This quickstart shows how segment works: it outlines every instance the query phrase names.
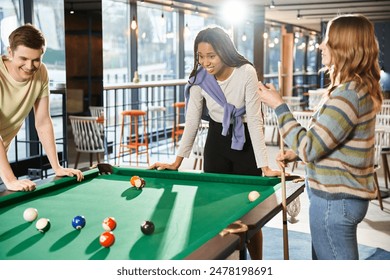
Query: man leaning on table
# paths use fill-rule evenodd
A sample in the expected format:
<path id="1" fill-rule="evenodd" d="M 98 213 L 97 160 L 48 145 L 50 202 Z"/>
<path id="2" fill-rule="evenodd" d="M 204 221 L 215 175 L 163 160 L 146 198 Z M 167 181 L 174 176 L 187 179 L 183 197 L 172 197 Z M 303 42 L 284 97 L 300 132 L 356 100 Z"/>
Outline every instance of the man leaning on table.
<path id="1" fill-rule="evenodd" d="M 1 179 L 8 190 L 15 191 L 30 191 L 35 190 L 36 184 L 30 180 L 26 179 L 18 180 L 15 176 L 7 158 L 7 152 L 12 141 L 17 134 L 32 108 L 34 109 L 35 125 L 40 140 L 51 164 L 56 176 L 77 176 L 78 181 L 83 180 L 83 173 L 79 170 L 62 167 L 59 162 L 56 148 L 53 125 L 50 115 L 49 104 L 49 80 L 46 66 L 42 63 L 42 59 L 45 49 L 45 39 L 42 32 L 29 23 L 16 29 L 10 34 L 9 39 L 8 56 L 4 55 L 0 60 L 0 173 Z"/>

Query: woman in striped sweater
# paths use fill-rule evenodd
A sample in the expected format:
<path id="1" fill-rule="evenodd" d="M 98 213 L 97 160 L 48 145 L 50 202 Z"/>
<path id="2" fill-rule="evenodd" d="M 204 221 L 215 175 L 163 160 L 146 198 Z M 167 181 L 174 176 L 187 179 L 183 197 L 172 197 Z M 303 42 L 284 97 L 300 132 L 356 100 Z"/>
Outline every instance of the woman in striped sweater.
<path id="1" fill-rule="evenodd" d="M 272 85 L 263 86 L 260 82 L 258 92 L 263 102 L 275 109 L 283 139 L 290 149 L 276 158 L 279 164 L 283 166 L 299 157 L 306 164 L 307 188 L 310 201 L 309 212 L 313 259 L 358 259 L 357 226 L 363 219 L 367 212 L 369 200 L 377 198 L 377 192 L 374 186 L 374 147 L 376 114 L 381 107 L 382 95 L 379 82 L 380 72 L 378 61 L 378 47 L 373 25 L 367 18 L 361 15 L 343 15 L 335 18 L 329 22 L 324 40 L 320 46 L 324 68 L 329 73 L 330 81 L 327 98 L 313 115 L 311 124 L 307 130 L 299 125 L 278 93 Z"/>

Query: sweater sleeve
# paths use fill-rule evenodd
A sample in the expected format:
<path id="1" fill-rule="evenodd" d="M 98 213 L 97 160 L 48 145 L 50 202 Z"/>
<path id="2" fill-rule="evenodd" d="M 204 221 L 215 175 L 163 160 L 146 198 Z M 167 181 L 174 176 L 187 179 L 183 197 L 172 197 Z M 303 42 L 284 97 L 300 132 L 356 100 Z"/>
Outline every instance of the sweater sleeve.
<path id="1" fill-rule="evenodd" d="M 190 97 L 188 101 L 186 114 L 185 119 L 185 123 L 184 132 L 181 139 L 179 149 L 176 155 L 187 158 L 190 156 L 191 152 L 196 136 L 201 118 L 203 106 L 203 96 L 201 93 L 202 90 L 199 86 L 195 85 L 190 88 Z"/>
<path id="2" fill-rule="evenodd" d="M 358 109 L 359 98 L 355 91 L 351 90 L 343 90 L 342 93 L 337 89 L 318 111 L 313 115 L 313 119 L 310 128 L 307 130 L 298 123 L 286 104 L 282 104 L 275 109 L 283 139 L 292 150 L 305 162 L 312 162 L 330 154 L 348 137 L 358 121 Z"/>
<path id="3" fill-rule="evenodd" d="M 246 68 L 245 76 L 247 80 L 244 88 L 245 94 L 246 118 L 251 139 L 254 151 L 257 167 L 260 168 L 268 165 L 268 155 L 266 146 L 265 142 L 264 127 L 261 110 L 261 101 L 259 96 L 257 93 L 257 87 L 258 81 L 256 72 L 254 68 L 250 66 Z"/>

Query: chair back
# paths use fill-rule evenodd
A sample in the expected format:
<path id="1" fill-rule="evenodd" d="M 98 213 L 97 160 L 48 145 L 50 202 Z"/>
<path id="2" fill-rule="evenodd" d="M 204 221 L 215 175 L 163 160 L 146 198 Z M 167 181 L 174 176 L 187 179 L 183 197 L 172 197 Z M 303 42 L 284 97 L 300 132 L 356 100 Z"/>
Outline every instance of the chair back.
<path id="1" fill-rule="evenodd" d="M 303 127 L 308 128 L 309 128 L 309 126 L 313 112 L 307 111 L 295 111 L 294 110 L 293 115 L 295 118 Z"/>
<path id="2" fill-rule="evenodd" d="M 379 115 L 381 115 L 390 116 L 390 104 L 387 104 L 383 103 L 380 111 L 378 114 Z"/>
<path id="3" fill-rule="evenodd" d="M 207 121 L 202 120 L 198 128 L 197 134 L 194 142 L 193 149 L 193 154 L 194 152 L 195 157 L 203 158 L 204 147 L 205 145 L 208 132 L 209 124 Z"/>
<path id="4" fill-rule="evenodd" d="M 100 117 L 104 116 L 104 107 L 100 106 L 89 106 L 90 113 L 92 117 Z"/>
<path id="5" fill-rule="evenodd" d="M 96 117 L 73 116 L 69 116 L 70 120 L 76 148 L 76 151 L 81 152 L 86 152 L 93 153 L 104 152 L 104 145 L 103 136 L 98 122 L 98 118 Z"/>

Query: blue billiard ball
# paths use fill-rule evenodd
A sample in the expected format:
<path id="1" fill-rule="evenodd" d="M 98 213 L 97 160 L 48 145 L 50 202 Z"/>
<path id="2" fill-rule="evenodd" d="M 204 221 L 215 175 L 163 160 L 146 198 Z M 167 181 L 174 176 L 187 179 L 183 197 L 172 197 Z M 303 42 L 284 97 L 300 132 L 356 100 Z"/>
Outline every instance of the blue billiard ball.
<path id="1" fill-rule="evenodd" d="M 79 230 L 83 228 L 86 224 L 86 221 L 84 216 L 75 216 L 72 221 L 72 225 L 75 229 Z"/>

